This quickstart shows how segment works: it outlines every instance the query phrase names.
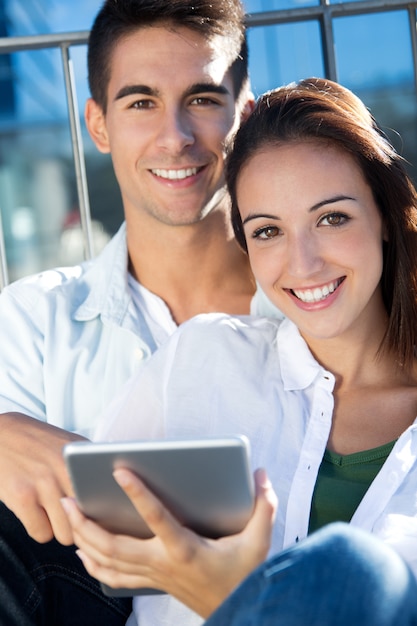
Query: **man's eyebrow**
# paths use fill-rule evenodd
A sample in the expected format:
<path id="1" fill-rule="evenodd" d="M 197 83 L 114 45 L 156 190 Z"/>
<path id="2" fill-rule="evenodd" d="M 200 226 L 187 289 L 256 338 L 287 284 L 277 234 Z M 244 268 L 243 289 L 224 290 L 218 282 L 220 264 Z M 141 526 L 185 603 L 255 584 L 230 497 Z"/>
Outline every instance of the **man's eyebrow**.
<path id="1" fill-rule="evenodd" d="M 352 201 L 356 202 L 356 199 L 352 197 L 343 195 L 338 195 L 321 201 L 312 206 L 308 211 L 313 212 L 324 206 L 346 200 Z M 276 215 L 260 213 L 252 213 L 245 218 L 242 222 L 243 226 L 247 223 L 252 220 L 261 218 L 263 219 L 280 220 L 280 217 Z"/>
<path id="2" fill-rule="evenodd" d="M 127 85 L 121 88 L 116 94 L 114 100 L 116 101 L 125 97 L 133 95 L 142 95 L 154 97 L 160 96 L 159 90 L 144 84 L 133 84 L 131 85 Z M 219 85 L 212 83 L 194 83 L 186 90 L 185 95 L 188 96 L 195 95 L 201 93 L 213 93 L 221 95 L 229 95 L 230 93 L 228 89 L 223 85 Z"/>
<path id="3" fill-rule="evenodd" d="M 116 101 L 130 95 L 136 95 L 157 96 L 159 92 L 152 88 L 147 85 L 138 84 L 128 85 L 121 88 L 116 94 L 113 101 Z"/>
<path id="4" fill-rule="evenodd" d="M 186 95 L 195 95 L 201 93 L 213 93 L 221 95 L 230 95 L 230 91 L 224 85 L 220 85 L 212 83 L 195 83 L 189 87 L 186 91 Z"/>

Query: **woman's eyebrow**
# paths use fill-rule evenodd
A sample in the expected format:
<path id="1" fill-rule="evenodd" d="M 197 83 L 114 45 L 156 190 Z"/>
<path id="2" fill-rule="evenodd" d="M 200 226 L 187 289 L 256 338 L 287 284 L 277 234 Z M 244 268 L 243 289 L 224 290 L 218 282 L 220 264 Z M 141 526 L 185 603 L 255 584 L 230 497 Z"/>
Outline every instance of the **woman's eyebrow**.
<path id="1" fill-rule="evenodd" d="M 336 196 L 322 200 L 314 205 L 309 209 L 309 212 L 313 212 L 324 206 L 342 201 L 356 201 L 356 199 L 350 196 L 340 194 Z M 252 213 L 245 218 L 242 222 L 243 226 L 244 225 L 251 220 L 260 218 L 267 219 L 280 220 L 280 217 L 276 215 L 260 213 Z"/>
<path id="2" fill-rule="evenodd" d="M 259 218 L 268 219 L 278 220 L 280 219 L 278 216 L 269 214 L 259 213 L 254 213 L 249 215 L 242 221 L 243 226 L 244 225 L 253 219 L 257 219 Z"/>
<path id="3" fill-rule="evenodd" d="M 341 194 L 336 196 L 325 199 L 319 202 L 312 206 L 309 210 L 309 212 L 313 212 L 322 207 L 326 205 L 336 203 L 338 202 L 347 200 L 352 201 L 356 201 L 356 199 L 352 197 Z"/>

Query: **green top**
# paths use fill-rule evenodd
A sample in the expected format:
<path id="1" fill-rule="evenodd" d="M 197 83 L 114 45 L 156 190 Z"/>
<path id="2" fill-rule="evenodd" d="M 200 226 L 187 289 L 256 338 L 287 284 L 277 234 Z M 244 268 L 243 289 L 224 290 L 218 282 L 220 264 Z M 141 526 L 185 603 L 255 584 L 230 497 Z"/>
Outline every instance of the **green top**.
<path id="1" fill-rule="evenodd" d="M 343 456 L 326 450 L 320 467 L 313 495 L 309 526 L 309 533 L 329 523 L 336 521 L 344 521 L 349 522 L 367 490 L 379 471 L 393 448 L 395 441 L 376 448 Z"/>

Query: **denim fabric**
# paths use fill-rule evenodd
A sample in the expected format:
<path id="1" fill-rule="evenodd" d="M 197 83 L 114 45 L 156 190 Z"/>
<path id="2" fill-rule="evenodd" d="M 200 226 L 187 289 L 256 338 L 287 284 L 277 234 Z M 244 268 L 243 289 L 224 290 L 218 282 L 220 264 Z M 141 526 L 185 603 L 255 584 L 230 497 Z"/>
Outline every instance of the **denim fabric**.
<path id="1" fill-rule="evenodd" d="M 324 528 L 290 549 L 269 560 L 253 573 L 206 622 L 205 626 L 332 626 L 417 626 L 417 587 L 416 580 L 406 564 L 396 552 L 369 534 L 345 524 L 337 523 Z"/>
<path id="2" fill-rule="evenodd" d="M 19 520 L 0 502 L 0 626 L 124 626 L 131 611 L 131 598 L 109 598 L 101 592 L 99 584 L 89 576 L 75 553 L 75 547 L 65 547 L 55 541 L 44 544 L 39 544 L 30 538 Z"/>

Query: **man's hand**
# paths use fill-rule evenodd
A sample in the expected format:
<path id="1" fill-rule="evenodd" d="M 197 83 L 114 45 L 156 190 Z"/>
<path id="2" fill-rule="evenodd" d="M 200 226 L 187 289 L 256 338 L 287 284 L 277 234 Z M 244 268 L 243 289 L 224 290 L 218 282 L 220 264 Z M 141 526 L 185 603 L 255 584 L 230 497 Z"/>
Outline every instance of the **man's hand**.
<path id="1" fill-rule="evenodd" d="M 75 543 L 80 547 L 79 555 L 90 574 L 110 586 L 131 588 L 151 587 L 163 590 L 172 595 L 205 618 L 209 616 L 253 569 L 264 560 L 268 552 L 277 503 L 276 497 L 264 471 L 259 469 L 256 475 L 256 504 L 252 517 L 244 530 L 239 534 L 214 540 L 203 538 L 180 525 L 160 502 L 132 472 L 119 468 L 114 474 L 117 481 L 125 491 L 140 514 L 156 536 L 146 540 L 109 533 L 82 515 L 73 499 L 64 499 L 63 503 L 73 529 Z"/>
<path id="2" fill-rule="evenodd" d="M 0 414 L 0 498 L 15 514 L 23 524 L 31 537 L 40 542 L 47 542 L 54 537 L 65 546 L 73 543 L 72 531 L 59 499 L 65 496 L 73 496 L 72 488 L 62 456 L 62 447 L 69 441 L 82 440 L 82 437 L 19 413 Z"/>

